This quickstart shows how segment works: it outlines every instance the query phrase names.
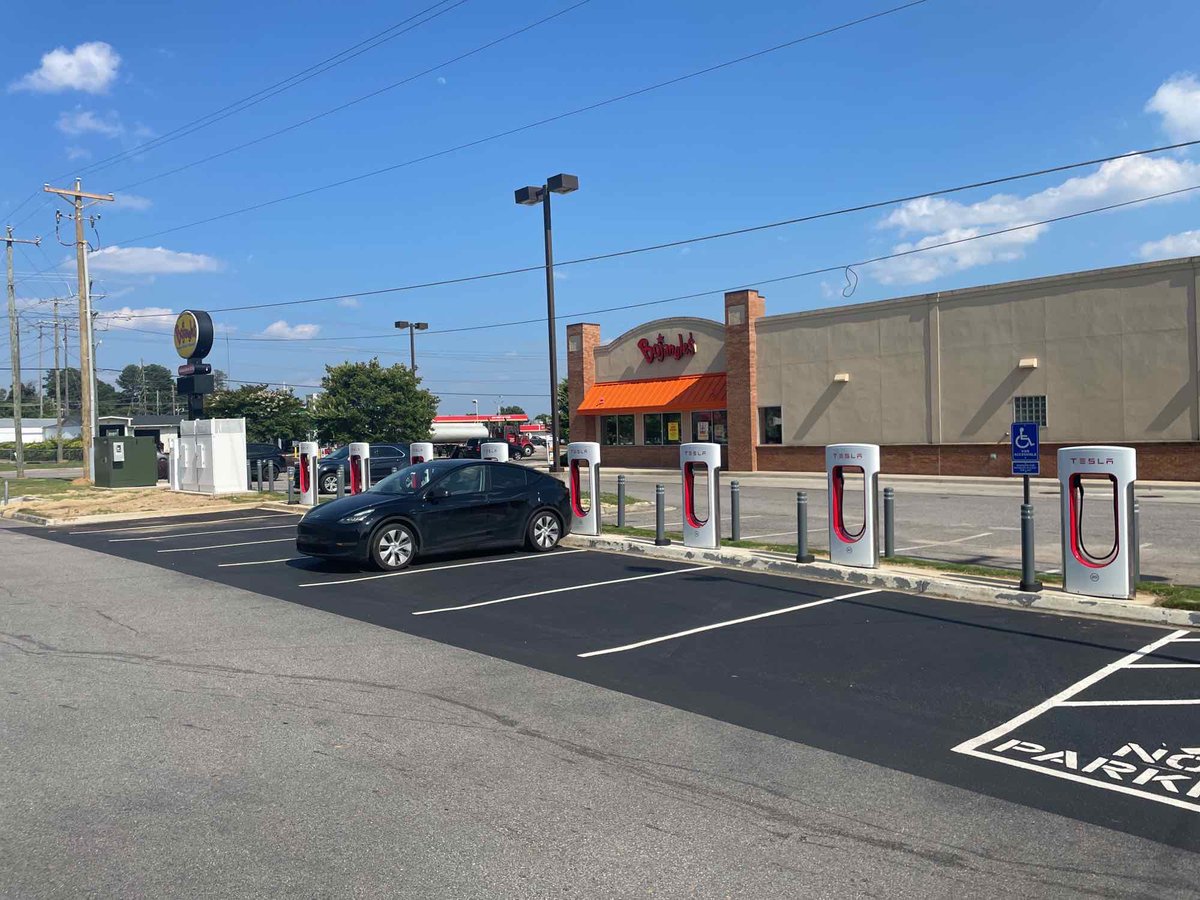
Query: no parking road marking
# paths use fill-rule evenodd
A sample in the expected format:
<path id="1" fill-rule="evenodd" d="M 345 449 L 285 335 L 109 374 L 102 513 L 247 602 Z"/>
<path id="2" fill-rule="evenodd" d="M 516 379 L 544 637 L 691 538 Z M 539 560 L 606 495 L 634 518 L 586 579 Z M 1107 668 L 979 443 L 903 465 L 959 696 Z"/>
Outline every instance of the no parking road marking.
<path id="1" fill-rule="evenodd" d="M 581 658 L 585 658 L 623 652 L 700 633 L 789 613 L 851 598 L 877 593 L 880 589 L 867 589 L 830 598 L 826 598 L 789 607 L 716 623 L 660 636 L 625 645 L 577 654 Z"/>
<path id="2" fill-rule="evenodd" d="M 1107 665 L 1040 704 L 984 734 L 952 748 L 954 752 L 1200 813 L 1200 747 L 1142 745 L 1128 740 L 1114 740 L 1115 749 L 1101 753 L 1082 747 L 1059 746 L 1049 747 L 1032 739 L 1006 737 L 1054 709 L 1071 709 L 1083 713 L 1088 709 L 1189 706 L 1200 704 L 1200 699 L 1174 698 L 1152 699 L 1075 700 L 1071 699 L 1116 672 L 1157 667 L 1153 664 L 1136 665 L 1141 659 L 1174 642 L 1193 642 L 1200 640 L 1187 631 L 1179 629 Z M 1045 737 L 1037 740 L 1049 743 Z"/>
<path id="3" fill-rule="evenodd" d="M 673 575 L 689 573 L 711 569 L 713 566 L 698 566 L 677 570 L 673 570 L 585 584 L 546 590 L 451 607 L 412 612 L 413 615 L 425 615 L 465 610 L 514 601 L 560 593 Z"/>

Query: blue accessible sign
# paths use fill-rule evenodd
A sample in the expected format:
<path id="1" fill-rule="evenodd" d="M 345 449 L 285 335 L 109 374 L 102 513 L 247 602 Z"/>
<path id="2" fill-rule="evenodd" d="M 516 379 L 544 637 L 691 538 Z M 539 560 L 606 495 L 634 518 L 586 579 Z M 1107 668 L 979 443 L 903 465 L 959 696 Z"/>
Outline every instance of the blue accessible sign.
<path id="1" fill-rule="evenodd" d="M 1035 422 L 1014 422 L 1011 427 L 1010 435 L 1011 455 L 1011 471 L 1013 475 L 1023 475 L 1036 476 L 1040 474 L 1039 435 L 1039 424 Z"/>

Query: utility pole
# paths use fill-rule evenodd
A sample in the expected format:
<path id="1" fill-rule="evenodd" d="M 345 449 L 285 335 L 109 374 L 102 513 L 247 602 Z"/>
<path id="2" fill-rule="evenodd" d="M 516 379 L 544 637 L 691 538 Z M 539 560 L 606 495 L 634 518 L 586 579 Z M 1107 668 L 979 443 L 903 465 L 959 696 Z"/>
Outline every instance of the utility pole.
<path id="1" fill-rule="evenodd" d="M 38 335 L 38 396 L 39 418 L 44 419 L 44 400 L 45 396 L 44 383 L 43 347 L 44 329 L 42 321 L 37 323 Z"/>
<path id="2" fill-rule="evenodd" d="M 79 344 L 81 384 L 81 433 L 83 453 L 83 475 L 89 482 L 94 480 L 92 458 L 96 409 L 95 373 L 93 360 L 92 323 L 87 258 L 89 250 L 84 231 L 84 219 L 85 199 L 92 201 L 85 206 L 91 206 L 101 202 L 111 202 L 115 199 L 112 194 L 95 194 L 83 192 L 80 179 L 76 178 L 74 189 L 57 189 L 44 184 L 44 191 L 70 200 L 72 204 L 76 247 L 80 327 L 81 335 Z M 89 216 L 89 222 L 94 223 L 94 217 Z"/>
<path id="3" fill-rule="evenodd" d="M 15 438 L 15 456 L 16 478 L 24 478 L 24 454 L 21 415 L 22 385 L 20 366 L 19 325 L 16 306 L 13 261 L 13 246 L 17 243 L 39 245 L 41 237 L 30 240 L 23 240 L 14 238 L 12 225 L 6 227 L 6 265 L 8 296 L 8 309 L 13 392 L 11 397 L 12 401 Z"/>
<path id="4" fill-rule="evenodd" d="M 53 331 L 55 383 L 55 402 L 57 422 L 56 453 L 56 460 L 60 465 L 63 461 L 63 433 L 64 421 L 62 401 L 62 383 L 59 350 L 59 323 L 58 308 L 59 302 L 56 298 L 53 303 Z"/>

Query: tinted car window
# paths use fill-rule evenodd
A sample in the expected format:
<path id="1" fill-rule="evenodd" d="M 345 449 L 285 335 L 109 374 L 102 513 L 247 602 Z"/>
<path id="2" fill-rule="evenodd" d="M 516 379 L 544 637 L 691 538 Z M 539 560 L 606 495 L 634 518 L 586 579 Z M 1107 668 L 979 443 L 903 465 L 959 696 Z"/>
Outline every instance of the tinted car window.
<path id="1" fill-rule="evenodd" d="M 500 465 L 490 469 L 492 490 L 501 491 L 524 489 L 527 483 L 526 473 L 524 469 Z"/>
<path id="2" fill-rule="evenodd" d="M 384 458 L 388 458 L 403 457 L 405 454 L 396 447 L 392 445 L 371 445 L 371 453 L 373 457 Z"/>
<path id="3" fill-rule="evenodd" d="M 373 492 L 391 495 L 402 495 L 411 494 L 422 488 L 444 471 L 437 466 L 424 463 L 405 467 L 396 471 L 375 483 L 369 490 Z"/>
<path id="4" fill-rule="evenodd" d="M 471 465 L 454 469 L 439 482 L 437 487 L 445 489 L 451 496 L 483 492 L 484 488 L 484 477 L 487 469 L 482 465 Z"/>

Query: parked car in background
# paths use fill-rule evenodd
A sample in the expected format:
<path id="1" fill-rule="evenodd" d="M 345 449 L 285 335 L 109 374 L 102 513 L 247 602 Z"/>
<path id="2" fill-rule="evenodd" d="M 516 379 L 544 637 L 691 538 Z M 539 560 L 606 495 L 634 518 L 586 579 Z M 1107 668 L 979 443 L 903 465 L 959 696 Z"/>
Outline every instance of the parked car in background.
<path id="1" fill-rule="evenodd" d="M 319 493 L 328 494 L 336 494 L 338 485 L 338 470 L 342 471 L 343 485 L 349 486 L 349 446 L 345 445 L 318 460 L 317 483 Z M 393 444 L 374 444 L 370 445 L 370 470 L 372 483 L 379 481 L 391 474 L 394 469 L 402 468 L 408 464 L 408 452 L 400 446 Z M 299 481 L 298 468 L 292 482 L 298 487 Z"/>
<path id="2" fill-rule="evenodd" d="M 560 480 L 517 464 L 462 460 L 433 460 L 403 468 L 371 487 L 368 491 L 312 507 L 299 523 L 296 542 L 298 552 L 312 556 L 351 560 L 385 570 L 402 570 L 419 555 L 488 547 L 524 544 L 538 553 L 553 549 L 571 528 L 569 491 Z"/>
<path id="3" fill-rule="evenodd" d="M 481 459 L 481 449 L 483 444 L 504 442 L 508 444 L 510 459 L 530 457 L 534 452 L 534 446 L 527 438 L 510 435 L 503 439 L 497 438 L 471 438 L 456 447 L 450 458 Z"/>
<path id="4" fill-rule="evenodd" d="M 285 472 L 287 467 L 292 464 L 287 456 L 277 447 L 273 444 L 267 443 L 254 443 L 248 442 L 246 446 L 247 454 L 247 460 L 251 467 L 251 472 L 256 472 L 258 461 L 262 462 L 265 474 L 269 462 L 273 463 L 277 472 L 281 473 Z"/>

